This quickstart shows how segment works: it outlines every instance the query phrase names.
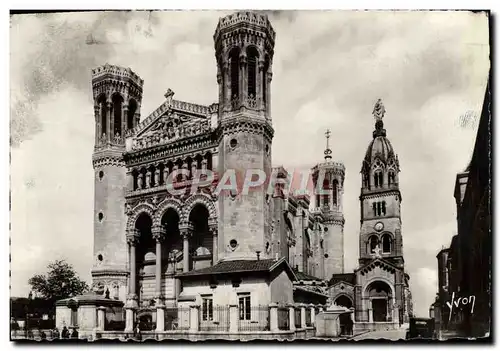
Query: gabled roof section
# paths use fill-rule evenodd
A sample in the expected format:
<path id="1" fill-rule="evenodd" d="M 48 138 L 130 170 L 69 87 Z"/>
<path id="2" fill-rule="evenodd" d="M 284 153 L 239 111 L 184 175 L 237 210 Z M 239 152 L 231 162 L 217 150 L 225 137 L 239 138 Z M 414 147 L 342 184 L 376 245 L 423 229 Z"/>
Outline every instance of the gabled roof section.
<path id="1" fill-rule="evenodd" d="M 138 135 L 145 131 L 161 117 L 172 111 L 179 112 L 191 116 L 201 118 L 207 118 L 210 114 L 218 111 L 218 104 L 216 103 L 209 106 L 192 103 L 173 99 L 174 92 L 169 89 L 165 96 L 167 100 L 163 103 L 133 129 L 127 132 L 127 136 L 131 136 Z"/>
<path id="2" fill-rule="evenodd" d="M 376 267 L 380 267 L 386 270 L 391 272 L 395 272 L 397 270 L 402 270 L 388 261 L 381 258 L 375 258 L 367 264 L 363 266 L 358 268 L 355 272 L 357 272 L 361 271 L 362 274 L 367 272 L 375 268 Z"/>
<path id="3" fill-rule="evenodd" d="M 182 279 L 193 277 L 197 277 L 226 274 L 233 274 L 257 272 L 265 272 L 270 273 L 278 268 L 282 268 L 288 271 L 292 281 L 297 280 L 297 277 L 284 258 L 276 260 L 272 259 L 252 260 L 240 260 L 222 261 L 213 266 L 197 270 L 182 273 L 176 276 Z"/>
<path id="4" fill-rule="evenodd" d="M 356 277 L 354 273 L 347 273 L 343 274 L 333 274 L 328 284 L 330 286 L 336 285 L 338 283 L 342 282 L 347 284 L 354 285 L 356 284 Z"/>
<path id="5" fill-rule="evenodd" d="M 295 272 L 298 281 L 317 281 L 322 282 L 323 280 L 319 278 L 309 275 L 303 272 L 299 272 L 298 270 L 294 269 L 294 274 Z"/>

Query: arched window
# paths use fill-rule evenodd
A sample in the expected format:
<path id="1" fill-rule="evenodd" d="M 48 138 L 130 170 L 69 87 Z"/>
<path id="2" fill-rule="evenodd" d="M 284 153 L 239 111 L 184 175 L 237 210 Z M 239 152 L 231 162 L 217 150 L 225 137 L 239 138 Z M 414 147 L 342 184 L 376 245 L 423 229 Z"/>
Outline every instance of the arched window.
<path id="1" fill-rule="evenodd" d="M 393 184 L 395 184 L 395 175 L 394 171 L 390 170 L 392 171 L 389 171 L 388 178 L 388 184 L 389 186 Z"/>
<path id="2" fill-rule="evenodd" d="M 134 118 L 137 108 L 137 104 L 135 100 L 133 99 L 132 98 L 129 102 L 127 118 L 127 129 L 133 129 L 134 127 Z"/>
<path id="3" fill-rule="evenodd" d="M 382 206 L 381 210 L 382 208 L 382 215 L 386 215 L 386 202 L 384 201 L 382 201 L 381 208 Z"/>
<path id="4" fill-rule="evenodd" d="M 375 187 L 382 187 L 383 185 L 383 175 L 382 171 L 378 170 L 379 171 L 376 171 L 374 175 L 374 179 Z"/>
<path id="5" fill-rule="evenodd" d="M 123 98 L 118 94 L 114 94 L 112 98 L 112 113 L 114 120 L 114 127 L 113 136 L 117 135 L 121 136 L 122 134 L 122 110 Z"/>
<path id="6" fill-rule="evenodd" d="M 369 175 L 368 173 L 364 173 L 363 175 L 364 187 L 369 187 Z"/>
<path id="7" fill-rule="evenodd" d="M 234 97 L 239 97 L 239 49 L 235 48 L 230 52 L 229 59 L 230 63 L 231 85 L 231 99 L 236 98 Z"/>
<path id="8" fill-rule="evenodd" d="M 106 99 L 104 95 L 101 95 L 98 100 L 98 104 L 100 108 L 101 128 L 101 136 L 104 134 L 108 134 L 107 129 L 107 114 Z"/>
<path id="9" fill-rule="evenodd" d="M 392 240 L 389 234 L 384 234 L 382 238 L 382 252 L 385 253 L 390 253 L 391 251 L 391 244 Z"/>
<path id="10" fill-rule="evenodd" d="M 377 216 L 377 203 L 375 202 L 372 203 L 373 211 L 373 215 L 376 216 Z"/>
<path id="11" fill-rule="evenodd" d="M 381 202 L 377 202 L 377 215 L 380 216 L 382 212 L 382 204 Z"/>
<path id="12" fill-rule="evenodd" d="M 320 207 L 321 206 L 320 203 L 320 195 L 316 195 L 316 207 Z"/>
<path id="13" fill-rule="evenodd" d="M 247 50 L 247 57 L 248 87 L 248 98 L 256 98 L 256 90 L 257 72 L 258 50 L 254 47 L 249 47 Z"/>
<path id="14" fill-rule="evenodd" d="M 333 205 L 336 206 L 338 205 L 338 183 L 337 179 L 334 179 L 332 185 L 332 193 Z"/>
<path id="15" fill-rule="evenodd" d="M 375 249 L 378 244 L 378 238 L 374 235 L 372 235 L 369 240 L 369 253 L 373 253 Z"/>

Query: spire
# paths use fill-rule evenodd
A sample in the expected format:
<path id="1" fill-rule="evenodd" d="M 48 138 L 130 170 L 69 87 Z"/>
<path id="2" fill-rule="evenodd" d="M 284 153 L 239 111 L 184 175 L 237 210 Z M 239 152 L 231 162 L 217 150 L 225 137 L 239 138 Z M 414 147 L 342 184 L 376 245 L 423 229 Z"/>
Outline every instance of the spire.
<path id="1" fill-rule="evenodd" d="M 386 130 L 382 127 L 384 127 L 383 122 L 383 118 L 385 114 L 386 111 L 381 99 L 378 99 L 375 105 L 372 113 L 375 119 L 375 129 L 373 132 L 373 138 L 375 138 L 379 136 L 381 136 L 385 137 L 386 135 Z"/>
<path id="2" fill-rule="evenodd" d="M 331 133 L 331 132 L 328 128 L 326 132 L 325 131 L 326 141 L 326 148 L 324 152 L 325 157 L 324 155 L 325 160 L 329 160 L 333 157 L 331 157 L 332 152 L 330 148 L 329 147 L 329 140 Z"/>

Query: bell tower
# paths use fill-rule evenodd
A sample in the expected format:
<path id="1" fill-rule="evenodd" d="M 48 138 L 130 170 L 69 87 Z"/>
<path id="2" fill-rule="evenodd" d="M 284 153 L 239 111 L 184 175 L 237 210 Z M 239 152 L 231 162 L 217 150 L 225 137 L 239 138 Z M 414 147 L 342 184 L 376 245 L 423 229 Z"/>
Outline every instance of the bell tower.
<path id="1" fill-rule="evenodd" d="M 95 119 L 95 145 L 92 159 L 93 163 L 95 184 L 94 207 L 94 262 L 92 272 L 93 284 L 110 291 L 110 296 L 124 300 L 126 293 L 126 280 L 128 275 L 127 258 L 125 200 L 127 182 L 126 177 L 126 168 L 123 156 L 125 149 L 125 137 L 128 131 L 133 129 L 139 123 L 142 94 L 143 80 L 128 68 L 123 68 L 106 64 L 92 70 L 92 83 Z"/>
<path id="2" fill-rule="evenodd" d="M 328 129 L 325 134 L 326 136 L 326 148 L 324 152 L 324 157 L 325 161 L 319 164 L 312 169 L 312 175 L 315 192 L 315 197 L 314 201 L 315 205 L 314 212 L 320 216 L 324 225 L 323 234 L 323 258 L 324 274 L 323 279 L 330 279 L 333 274 L 344 274 L 344 227 L 345 221 L 342 207 L 344 179 L 345 179 L 345 166 L 341 163 L 332 161 L 332 151 L 329 146 L 329 141 L 331 133 Z"/>
<path id="3" fill-rule="evenodd" d="M 218 243 L 220 259 L 246 259 L 267 258 L 267 247 L 271 241 L 270 214 L 268 203 L 271 199 L 265 186 L 250 188 L 247 193 L 242 193 L 242 184 L 247 170 L 252 169 L 262 171 L 269 177 L 271 173 L 271 148 L 274 131 L 271 123 L 270 102 L 271 98 L 270 89 L 272 74 L 271 69 L 274 50 L 275 33 L 266 15 L 247 12 L 239 12 L 220 19 L 214 35 L 214 41 L 219 91 L 218 133 L 219 153 L 218 172 L 221 176 L 234 173 L 238 182 L 238 191 L 227 191 L 220 194 L 218 200 L 220 214 Z"/>
<path id="4" fill-rule="evenodd" d="M 380 98 L 375 105 L 373 113 L 375 120 L 375 129 L 373 133 L 373 138 L 368 147 L 361 169 L 362 183 L 360 199 L 361 205 L 360 257 L 360 264 L 364 265 L 376 257 L 383 258 L 402 268 L 404 263 L 403 257 L 401 227 L 401 204 L 402 198 L 399 186 L 399 174 L 400 170 L 398 158 L 387 136 L 386 129 L 384 129 L 383 118 L 386 112 Z"/>

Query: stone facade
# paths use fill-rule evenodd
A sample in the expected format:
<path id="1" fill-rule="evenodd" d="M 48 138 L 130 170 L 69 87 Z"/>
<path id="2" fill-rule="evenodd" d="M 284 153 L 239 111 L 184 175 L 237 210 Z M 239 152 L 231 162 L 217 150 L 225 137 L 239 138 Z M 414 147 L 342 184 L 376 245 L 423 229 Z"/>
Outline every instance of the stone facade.
<path id="1" fill-rule="evenodd" d="M 176 100 L 171 89 L 166 92 L 164 102 L 146 118 L 140 120 L 143 80 L 129 69 L 106 64 L 93 70 L 92 75 L 96 134 L 93 161 L 95 177 L 94 262 L 92 273 L 94 291 L 125 303 L 128 332 L 133 326 L 132 321 L 141 310 L 147 311 L 153 306 L 175 306 L 186 300 L 187 295 L 207 294 L 213 284 L 210 280 L 191 279 L 186 273 L 202 271 L 229 261 L 285 260 L 287 268 L 270 271 L 274 278 L 263 278 L 251 270 L 244 278 L 254 282 L 251 289 L 252 303 L 292 303 L 294 299 L 324 301 L 327 295 L 315 289 L 294 288 L 294 276 L 284 271 L 302 272 L 320 284 L 332 274 L 344 272 L 342 193 L 344 178 L 344 165 L 332 161 L 325 151 L 325 161 L 313 169 L 315 185 L 325 184 L 326 192 L 319 195 L 315 204 L 311 205 L 309 195 L 291 195 L 283 185 L 288 179 L 287 171 L 281 167 L 272 167 L 272 142 L 274 133 L 271 115 L 271 88 L 275 33 L 266 16 L 247 12 L 241 12 L 220 19 L 214 37 L 219 101 L 207 106 Z M 245 193 L 243 178 L 247 169 L 259 170 L 266 178 L 266 183 Z M 216 192 L 217 186 L 236 179 L 239 189 Z M 220 292 L 227 272 L 216 278 Z"/>

